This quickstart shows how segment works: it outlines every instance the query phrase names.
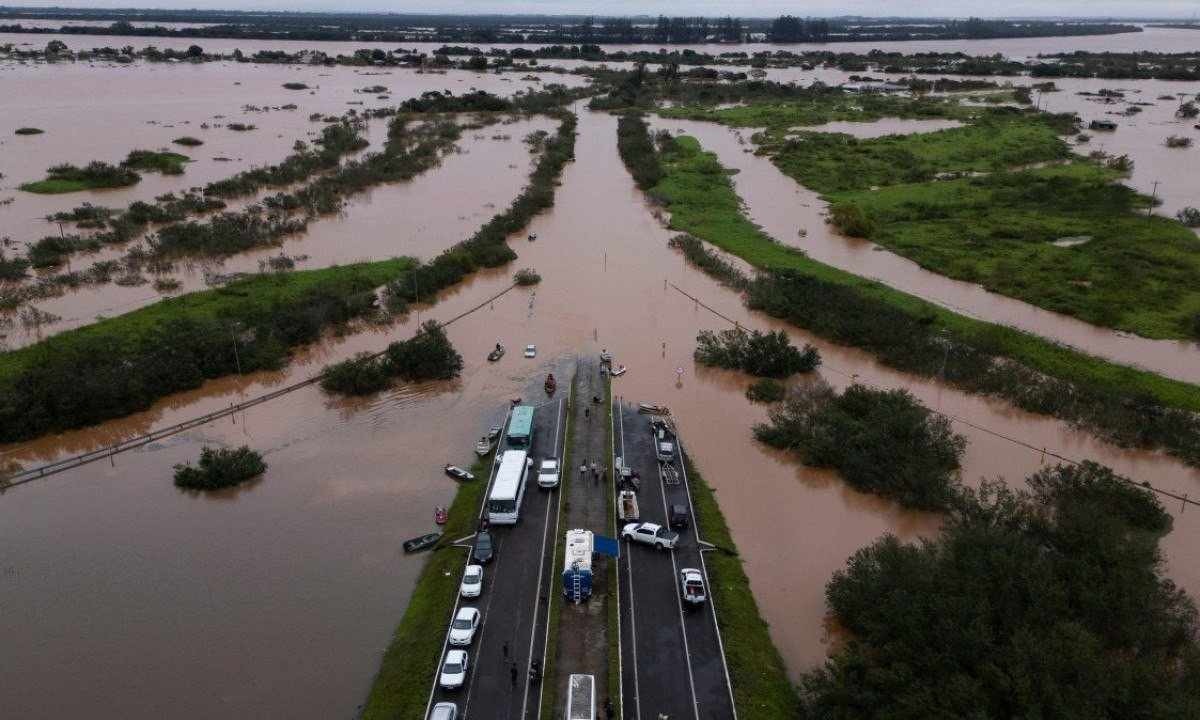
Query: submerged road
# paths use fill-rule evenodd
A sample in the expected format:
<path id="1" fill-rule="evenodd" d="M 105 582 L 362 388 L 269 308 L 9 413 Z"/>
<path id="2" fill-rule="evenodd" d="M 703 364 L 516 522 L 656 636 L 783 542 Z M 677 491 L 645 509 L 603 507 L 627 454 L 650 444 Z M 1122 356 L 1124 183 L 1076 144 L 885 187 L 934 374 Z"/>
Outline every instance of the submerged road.
<path id="1" fill-rule="evenodd" d="M 635 406 L 614 402 L 617 431 L 614 452 L 626 466 L 637 470 L 642 479 L 638 497 L 641 521 L 667 525 L 669 505 L 684 505 L 693 525 L 682 531 L 674 551 L 662 551 L 623 539 L 619 576 L 621 622 L 623 707 L 625 718 L 655 720 L 664 714 L 673 720 L 736 718 L 713 599 L 698 607 L 685 607 L 680 594 L 679 571 L 684 568 L 698 568 L 705 576 L 705 588 L 709 588 L 699 535 L 680 451 L 670 463 L 660 464 L 656 458 L 648 417 L 639 413 Z"/>
<path id="2" fill-rule="evenodd" d="M 443 701 L 455 702 L 462 716 L 503 720 L 538 717 L 540 684 L 529 678 L 530 660 L 537 659 L 543 666 L 549 593 L 556 575 L 551 569 L 560 505 L 557 490 L 540 490 L 536 483 L 536 470 L 543 456 L 561 457 L 566 400 L 563 390 L 558 397 L 536 407 L 529 455 L 534 464 L 528 474 L 518 522 L 515 526 L 491 526 L 496 545 L 495 559 L 484 568 L 484 587 L 479 599 L 459 599 L 455 609 L 467 605 L 480 609 L 481 625 L 467 651 L 469 660 L 467 681 L 461 689 L 446 690 L 437 685 L 447 646 L 432 682 L 431 704 Z M 487 481 L 491 485 L 496 469 L 495 464 Z M 445 628 L 430 628 L 430 632 L 448 632 Z"/>

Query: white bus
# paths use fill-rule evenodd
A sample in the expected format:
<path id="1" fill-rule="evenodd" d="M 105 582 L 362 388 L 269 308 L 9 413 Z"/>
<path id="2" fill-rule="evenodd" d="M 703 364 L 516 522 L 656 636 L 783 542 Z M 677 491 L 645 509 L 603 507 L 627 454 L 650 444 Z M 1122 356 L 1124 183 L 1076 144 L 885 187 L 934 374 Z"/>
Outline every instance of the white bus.
<path id="1" fill-rule="evenodd" d="M 528 470 L 532 463 L 525 450 L 509 450 L 504 452 L 488 498 L 488 524 L 516 524 L 519 518 L 520 508 L 525 489 Z"/>

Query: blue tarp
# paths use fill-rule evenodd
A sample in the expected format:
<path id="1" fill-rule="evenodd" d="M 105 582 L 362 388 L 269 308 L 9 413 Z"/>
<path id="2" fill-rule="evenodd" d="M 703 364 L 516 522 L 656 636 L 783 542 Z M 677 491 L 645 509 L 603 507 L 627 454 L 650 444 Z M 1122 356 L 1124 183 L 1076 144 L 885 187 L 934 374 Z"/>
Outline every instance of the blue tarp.
<path id="1" fill-rule="evenodd" d="M 594 553 L 602 554 L 608 556 L 616 558 L 620 558 L 619 542 L 617 539 L 596 534 L 594 537 L 594 543 L 593 547 Z"/>

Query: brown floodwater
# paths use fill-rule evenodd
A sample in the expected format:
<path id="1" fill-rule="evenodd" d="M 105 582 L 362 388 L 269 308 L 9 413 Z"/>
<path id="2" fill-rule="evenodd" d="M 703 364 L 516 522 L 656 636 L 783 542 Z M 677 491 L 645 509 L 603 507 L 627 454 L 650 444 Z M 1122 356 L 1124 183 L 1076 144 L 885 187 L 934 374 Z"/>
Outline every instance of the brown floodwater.
<path id="1" fill-rule="evenodd" d="M 861 382 L 908 389 L 929 406 L 1068 457 L 1094 459 L 1132 477 L 1195 495 L 1200 473 L 1160 454 L 1123 451 L 1058 422 L 884 368 L 862 352 L 835 346 L 745 309 L 737 297 L 688 265 L 665 244 L 670 235 L 629 178 L 615 151 L 615 118 L 581 110 L 576 162 L 566 167 L 554 208 L 531 224 L 538 241 L 512 240 L 521 258 L 508 268 L 478 274 L 440 297 L 419 319 L 450 317 L 504 288 L 516 267 L 534 266 L 545 279 L 534 290 L 515 290 L 448 329 L 466 364 L 461 380 L 402 387 L 364 401 L 333 400 L 312 387 L 128 454 L 11 490 L 0 497 L 0 603 L 7 681 L 0 690 L 0 705 L 26 718 L 83 714 L 195 718 L 247 714 L 315 718 L 351 713 L 364 697 L 389 634 L 406 606 L 421 559 L 401 555 L 399 541 L 430 530 L 433 505 L 448 503 L 454 485 L 439 472 L 441 462 L 469 462 L 473 438 L 502 415 L 504 403 L 571 354 L 610 350 L 630 371 L 614 381 L 614 393 L 629 400 L 665 403 L 675 411 L 685 445 L 717 492 L 761 608 L 793 676 L 819 663 L 828 649 L 823 586 L 854 551 L 887 532 L 908 540 L 935 532 L 939 520 L 851 490 L 834 473 L 810 469 L 753 441 L 749 430 L 766 412 L 743 397 L 749 377 L 695 366 L 691 356 L 697 331 L 724 327 L 722 322 L 668 286 L 673 282 L 748 327 L 786 330 L 795 342 L 819 346 L 825 361 L 819 375 L 840 388 L 856 375 Z M 147 412 L 92 428 L 0 449 L 0 462 L 42 462 L 202 413 L 310 375 L 326 364 L 412 333 L 416 315 L 394 326 L 328 340 L 303 353 L 284 372 L 220 380 L 164 400 Z M 225 496 L 200 497 L 175 490 L 170 481 L 172 464 L 194 459 L 203 443 L 248 444 L 264 452 L 270 467 L 263 480 Z M 987 432 L 959 424 L 969 441 L 962 474 L 967 481 L 1000 476 L 1016 484 L 1046 459 Z M 1170 576 L 1194 594 L 1200 591 L 1200 515 L 1187 513 L 1163 543 Z M 539 358 L 486 363 L 483 356 L 497 339 L 512 348 L 535 342 Z M 459 193 L 445 193 L 439 206 L 448 216 L 463 212 Z"/>
<path id="2" fill-rule="evenodd" d="M 868 241 L 845 237 L 826 223 L 827 204 L 816 194 L 787 177 L 767 158 L 753 154 L 750 138 L 754 131 L 729 129 L 714 123 L 661 119 L 654 119 L 655 126 L 695 136 L 707 150 L 715 152 L 725 166 L 737 171 L 732 180 L 752 219 L 777 241 L 802 249 L 813 259 L 875 280 L 943 306 L 961 314 L 1027 331 L 1097 356 L 1190 382 L 1200 382 L 1200 348 L 1194 342 L 1154 340 L 1103 328 L 988 291 L 979 285 L 955 280 L 924 269 L 916 263 Z M 874 133 L 901 126 L 899 121 L 887 119 L 872 123 Z"/>

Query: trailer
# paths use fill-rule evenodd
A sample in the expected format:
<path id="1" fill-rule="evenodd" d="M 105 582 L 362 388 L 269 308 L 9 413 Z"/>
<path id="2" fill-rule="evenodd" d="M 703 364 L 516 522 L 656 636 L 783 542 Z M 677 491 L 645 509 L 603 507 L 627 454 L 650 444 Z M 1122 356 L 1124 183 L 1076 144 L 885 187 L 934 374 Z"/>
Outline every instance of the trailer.
<path id="1" fill-rule="evenodd" d="M 623 521 L 636 521 L 640 519 L 640 513 L 636 493 L 631 490 L 621 490 L 618 494 L 618 504 L 617 506 L 619 519 Z"/>
<path id="2" fill-rule="evenodd" d="M 594 536 L 591 531 L 580 529 L 568 530 L 565 537 L 565 555 L 562 579 L 564 596 L 573 602 L 581 602 L 590 598 L 592 591 L 592 571 L 594 544 Z"/>

